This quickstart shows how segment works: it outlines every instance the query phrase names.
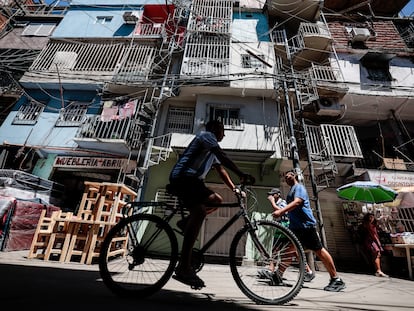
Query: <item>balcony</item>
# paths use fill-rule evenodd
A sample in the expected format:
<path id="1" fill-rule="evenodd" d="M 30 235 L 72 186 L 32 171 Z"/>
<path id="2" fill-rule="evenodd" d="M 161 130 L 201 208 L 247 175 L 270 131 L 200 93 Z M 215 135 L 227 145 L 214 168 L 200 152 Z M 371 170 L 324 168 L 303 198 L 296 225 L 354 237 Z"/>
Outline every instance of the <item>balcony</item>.
<path id="1" fill-rule="evenodd" d="M 228 34 L 231 32 L 232 17 L 233 9 L 233 2 L 228 0 L 215 1 L 198 0 L 194 0 L 192 6 L 192 13 L 189 20 L 188 27 L 188 31 L 192 32 L 196 32 Z"/>
<path id="2" fill-rule="evenodd" d="M 39 84 L 46 84 L 48 87 L 58 89 L 62 85 L 68 89 L 72 88 L 94 90 L 105 83 L 113 81 L 114 83 L 123 82 L 127 82 L 134 83 L 146 81 L 151 71 L 156 48 L 148 45 L 131 45 L 130 42 L 118 42 L 114 43 L 98 42 L 81 42 L 51 41 L 42 51 L 19 82 L 26 87 L 38 87 Z"/>
<path id="3" fill-rule="evenodd" d="M 318 90 L 318 94 L 322 96 L 328 96 L 335 95 L 338 93 L 347 93 L 348 88 L 344 82 L 342 74 L 340 68 L 335 68 L 331 66 L 323 66 L 312 64 L 312 67 L 308 69 L 310 77 L 315 83 Z"/>
<path id="4" fill-rule="evenodd" d="M 134 38 L 137 39 L 161 39 L 165 37 L 166 36 L 165 25 L 166 24 L 160 23 L 145 23 L 142 22 L 138 23 L 134 33 Z"/>
<path id="5" fill-rule="evenodd" d="M 308 147 L 308 151 L 312 159 L 316 159 L 320 158 L 321 154 L 328 154 L 334 157 L 336 162 L 352 163 L 359 159 L 364 158 L 356 134 L 354 126 L 322 124 L 319 126 L 306 125 L 306 134 L 309 141 Z"/>
<path id="6" fill-rule="evenodd" d="M 208 80 L 229 80 L 230 56 L 230 39 L 226 37 L 214 36 L 189 36 L 185 49 L 181 72 L 182 77 L 202 78 Z"/>
<path id="7" fill-rule="evenodd" d="M 278 17 L 286 21 L 287 24 L 294 24 L 304 20 L 313 22 L 319 16 L 320 6 L 320 0 L 304 0 L 300 1 L 282 0 L 267 0 L 266 3 L 269 11 L 269 15 Z"/>
<path id="8" fill-rule="evenodd" d="M 106 120 L 102 120 L 102 116 L 91 116 L 86 118 L 85 122 L 80 126 L 74 139 L 80 148 L 105 151 L 117 154 L 128 154 L 130 150 L 138 147 L 144 138 L 144 132 L 142 128 L 145 124 L 138 120 L 130 117 L 120 119 Z"/>
<path id="9" fill-rule="evenodd" d="M 292 57 L 292 63 L 296 69 L 300 70 L 310 66 L 313 63 L 324 63 L 327 59 L 330 53 L 333 40 L 328 28 L 325 23 L 320 22 L 315 23 L 301 23 L 299 27 L 298 34 L 290 39 L 289 43 L 291 47 Z"/>

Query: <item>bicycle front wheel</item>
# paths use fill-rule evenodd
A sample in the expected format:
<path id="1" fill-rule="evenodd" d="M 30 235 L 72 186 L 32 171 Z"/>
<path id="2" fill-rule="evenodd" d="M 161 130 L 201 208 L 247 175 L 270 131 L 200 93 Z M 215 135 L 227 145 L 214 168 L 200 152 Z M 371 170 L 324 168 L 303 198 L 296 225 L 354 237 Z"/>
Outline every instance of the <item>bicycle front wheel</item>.
<path id="1" fill-rule="evenodd" d="M 160 218 L 154 215 L 146 214 L 137 214 L 122 220 L 109 231 L 102 244 L 99 260 L 99 266 L 100 274 L 106 286 L 116 294 L 123 296 L 138 298 L 143 298 L 151 295 L 162 288 L 170 278 L 173 272 L 178 259 L 178 245 L 176 237 L 170 226 Z"/>
<path id="2" fill-rule="evenodd" d="M 262 304 L 284 304 L 292 300 L 299 292 L 303 286 L 306 258 L 302 247 L 296 236 L 288 229 L 276 222 L 263 220 L 253 223 L 253 228 L 245 227 L 236 234 L 232 242 L 230 252 L 230 266 L 233 277 L 240 290 L 248 297 L 257 303 Z"/>

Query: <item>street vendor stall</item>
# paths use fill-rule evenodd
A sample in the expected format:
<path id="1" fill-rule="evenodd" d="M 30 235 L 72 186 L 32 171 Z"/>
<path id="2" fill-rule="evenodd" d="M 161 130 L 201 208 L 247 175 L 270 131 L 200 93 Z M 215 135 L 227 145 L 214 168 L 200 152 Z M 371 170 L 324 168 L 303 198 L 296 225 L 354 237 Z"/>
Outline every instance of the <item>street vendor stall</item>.
<path id="1" fill-rule="evenodd" d="M 338 196 L 346 200 L 343 204 L 344 217 L 346 226 L 351 235 L 353 240 L 358 248 L 358 241 L 357 230 L 365 214 L 370 213 L 374 214 L 377 221 L 382 247 L 396 259 L 404 259 L 407 264 L 408 277 L 413 280 L 414 253 L 414 187 L 392 189 L 376 183 L 363 181 L 345 185 L 337 189 Z M 394 271 L 397 267 L 392 267 Z"/>

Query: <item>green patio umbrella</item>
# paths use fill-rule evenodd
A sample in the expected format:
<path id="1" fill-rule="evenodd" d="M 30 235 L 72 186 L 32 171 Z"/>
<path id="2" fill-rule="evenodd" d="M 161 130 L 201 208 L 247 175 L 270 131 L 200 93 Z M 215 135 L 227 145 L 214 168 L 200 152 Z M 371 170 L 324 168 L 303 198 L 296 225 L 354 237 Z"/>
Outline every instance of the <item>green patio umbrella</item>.
<path id="1" fill-rule="evenodd" d="M 367 203 L 379 203 L 392 202 L 396 197 L 398 193 L 392 189 L 386 186 L 370 181 L 357 181 L 352 183 L 346 184 L 336 189 L 337 194 L 340 198 L 353 201 L 357 201 Z"/>

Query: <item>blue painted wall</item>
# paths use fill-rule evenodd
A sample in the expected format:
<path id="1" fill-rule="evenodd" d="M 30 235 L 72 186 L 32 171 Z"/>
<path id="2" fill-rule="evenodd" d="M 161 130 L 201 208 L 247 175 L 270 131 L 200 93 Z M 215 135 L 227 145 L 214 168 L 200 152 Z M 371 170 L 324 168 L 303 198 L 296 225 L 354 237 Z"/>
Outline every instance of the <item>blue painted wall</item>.
<path id="1" fill-rule="evenodd" d="M 266 15 L 262 13 L 248 12 L 234 12 L 233 15 L 233 19 L 244 19 L 248 20 L 250 19 L 257 20 L 256 32 L 259 41 L 270 42 L 269 27 L 268 19 L 267 19 Z"/>
<path id="2" fill-rule="evenodd" d="M 54 127 L 59 115 L 59 111 L 62 106 L 59 92 L 55 91 L 46 92 L 41 90 L 31 90 L 27 96 L 23 96 L 13 108 L 3 123 L 0 128 L 0 142 L 6 142 L 12 145 L 19 145 L 40 146 L 38 147 L 46 146 L 58 149 L 61 148 L 71 148 L 76 146 L 73 137 L 75 137 L 78 127 Z M 30 101 L 30 98 L 45 104 L 45 108 L 39 117 L 36 124 L 32 125 L 26 125 L 12 124 L 15 117 L 20 106 Z M 87 114 L 94 115 L 100 112 L 101 106 L 101 101 L 99 96 L 94 92 L 66 91 L 64 97 L 65 102 L 77 100 L 90 103 Z"/>
<path id="3" fill-rule="evenodd" d="M 70 8 L 61 22 L 55 30 L 51 38 L 101 38 L 124 37 L 130 37 L 135 29 L 135 25 L 125 24 L 123 18 L 124 12 L 142 10 L 145 4 L 165 4 L 165 1 L 157 0 L 124 0 L 120 1 L 108 0 L 77 0 L 72 2 Z M 105 16 L 113 18 L 109 22 L 102 24 L 96 22 L 98 16 Z"/>

